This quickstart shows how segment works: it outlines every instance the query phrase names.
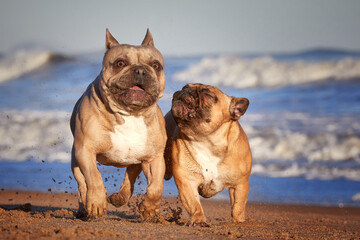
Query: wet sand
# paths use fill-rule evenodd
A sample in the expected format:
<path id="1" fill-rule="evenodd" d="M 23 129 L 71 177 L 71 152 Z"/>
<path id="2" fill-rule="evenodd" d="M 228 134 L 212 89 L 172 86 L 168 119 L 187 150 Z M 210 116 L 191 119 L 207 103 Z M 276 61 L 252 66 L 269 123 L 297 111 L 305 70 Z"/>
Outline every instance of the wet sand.
<path id="1" fill-rule="evenodd" d="M 261 204 L 257 203 L 248 203 L 246 222 L 241 224 L 235 224 L 231 222 L 229 202 L 206 200 L 201 201 L 210 227 L 186 227 L 188 216 L 180 201 L 177 197 L 169 198 L 163 198 L 160 213 L 155 222 L 147 223 L 141 222 L 137 208 L 141 197 L 133 197 L 128 205 L 118 208 L 108 205 L 108 215 L 102 219 L 88 222 L 74 218 L 77 207 L 77 199 L 75 194 L 66 193 L 58 194 L 0 190 L 0 239 L 139 239 L 227 239 L 231 238 L 252 239 L 360 239 L 360 208 L 319 207 L 315 206 Z"/>

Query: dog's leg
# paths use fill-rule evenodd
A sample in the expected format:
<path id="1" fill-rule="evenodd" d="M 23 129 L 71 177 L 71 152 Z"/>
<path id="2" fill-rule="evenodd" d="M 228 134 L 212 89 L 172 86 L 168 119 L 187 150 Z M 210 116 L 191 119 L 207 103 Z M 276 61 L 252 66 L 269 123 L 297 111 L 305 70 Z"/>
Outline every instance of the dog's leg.
<path id="1" fill-rule="evenodd" d="M 230 203 L 232 207 L 233 207 L 235 199 L 235 198 L 234 194 L 235 190 L 234 188 L 229 188 Z"/>
<path id="2" fill-rule="evenodd" d="M 77 218 L 83 218 L 87 216 L 86 209 L 85 210 L 86 198 L 86 193 L 87 189 L 85 180 L 84 176 L 80 170 L 78 163 L 74 155 L 74 147 L 72 150 L 71 166 L 73 174 L 78 184 L 78 202 L 79 206 L 78 211 L 76 215 Z"/>
<path id="3" fill-rule="evenodd" d="M 190 226 L 197 226 L 195 225 L 203 226 L 207 226 L 206 221 L 206 217 L 205 217 L 203 209 L 200 202 L 200 196 L 197 189 L 199 184 L 197 182 L 191 181 L 185 178 L 186 174 L 182 174 L 178 175 L 179 176 L 183 176 L 178 178 L 176 174 L 174 174 L 174 179 L 179 191 L 180 198 L 185 208 L 189 214 L 190 216 Z"/>
<path id="4" fill-rule="evenodd" d="M 77 161 L 82 174 L 84 176 L 87 188 L 85 208 L 89 218 L 101 217 L 106 214 L 106 191 L 102 179 L 101 175 L 96 165 L 96 154 L 90 152 L 84 147 L 80 148 L 77 148 L 74 154 Z"/>
<path id="5" fill-rule="evenodd" d="M 248 180 L 245 181 L 239 184 L 234 188 L 230 188 L 229 191 L 232 208 L 232 214 L 233 222 L 239 223 L 240 222 L 244 222 L 245 220 L 245 207 L 246 205 L 249 188 L 248 184 Z"/>
<path id="6" fill-rule="evenodd" d="M 144 220 L 146 221 L 151 220 L 160 209 L 160 202 L 162 194 L 163 188 L 163 183 L 165 171 L 165 166 L 164 157 L 160 156 L 149 162 L 142 163 L 142 169 L 147 180 L 148 184 L 147 191 L 144 197 L 144 199 L 140 207 L 140 211 Z"/>
<path id="7" fill-rule="evenodd" d="M 120 207 L 127 203 L 132 195 L 133 194 L 134 186 L 137 176 L 141 173 L 142 169 L 140 164 L 136 165 L 132 165 L 128 167 L 127 167 L 124 180 L 120 188 L 120 192 L 116 193 L 113 194 L 107 198 L 108 202 L 115 206 L 116 207 Z"/>

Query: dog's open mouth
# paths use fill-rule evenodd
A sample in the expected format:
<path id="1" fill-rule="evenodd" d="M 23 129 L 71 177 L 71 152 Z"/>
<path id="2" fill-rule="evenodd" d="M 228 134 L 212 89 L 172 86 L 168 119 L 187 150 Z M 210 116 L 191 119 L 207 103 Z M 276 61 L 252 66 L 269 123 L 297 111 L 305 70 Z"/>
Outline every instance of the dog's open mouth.
<path id="1" fill-rule="evenodd" d="M 136 85 L 130 88 L 129 89 L 129 90 L 140 91 L 146 91 L 140 86 Z"/>
<path id="2" fill-rule="evenodd" d="M 127 91 L 137 91 L 144 92 L 145 94 L 145 89 L 142 87 L 138 85 L 135 85 L 129 88 L 124 88 L 114 87 L 110 87 L 110 92 L 113 94 L 119 94 L 123 93 Z"/>
<path id="3" fill-rule="evenodd" d="M 128 99 L 126 100 L 130 103 L 131 102 L 145 101 L 149 101 L 146 99 L 150 96 L 149 95 L 145 89 L 138 85 L 136 85 L 131 87 L 126 90 L 124 90 L 123 98 Z"/>
<path id="4" fill-rule="evenodd" d="M 146 91 L 144 87 L 137 85 L 135 85 L 125 89 L 122 89 L 115 87 L 110 88 L 110 91 L 112 94 L 113 99 L 120 104 L 131 110 L 137 109 L 141 109 L 149 106 L 155 103 L 156 99 L 156 96 L 154 96 Z"/>

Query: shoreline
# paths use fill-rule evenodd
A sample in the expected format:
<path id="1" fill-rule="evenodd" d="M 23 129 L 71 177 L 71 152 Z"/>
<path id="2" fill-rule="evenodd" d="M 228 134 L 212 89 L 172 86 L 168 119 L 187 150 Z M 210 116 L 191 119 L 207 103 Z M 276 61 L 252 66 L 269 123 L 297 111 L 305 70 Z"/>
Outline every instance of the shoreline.
<path id="1" fill-rule="evenodd" d="M 318 179 L 309 179 L 298 177 L 280 177 L 260 176 L 252 173 L 249 180 L 250 191 L 248 197 L 249 202 L 278 204 L 303 205 L 333 206 L 337 207 L 341 206 L 348 207 L 360 207 L 360 201 L 358 197 L 360 189 L 360 181 L 352 181 L 345 179 L 330 179 L 326 180 Z M 24 162 L 0 162 L 0 176 L 1 188 L 8 190 L 47 192 L 50 188 L 52 193 L 77 192 L 77 183 L 73 177 L 69 163 L 39 161 L 41 162 L 28 161 Z M 119 168 L 104 166 L 98 166 L 103 178 L 103 182 L 108 194 L 110 194 L 118 191 L 125 174 L 125 168 Z M 178 195 L 178 190 L 173 179 L 164 182 L 163 196 L 170 197 Z M 134 194 L 143 194 L 147 186 L 147 182 L 145 176 L 141 173 L 134 190 Z M 228 191 L 224 190 L 216 195 L 212 199 L 228 201 L 229 197 Z"/>
<path id="2" fill-rule="evenodd" d="M 75 218 L 75 213 L 78 205 L 76 194 L 72 193 L 46 193 L 9 190 L 1 190 L 0 195 L 0 239 L 6 239 L 23 238 L 21 239 L 36 238 L 73 239 L 77 238 L 98 239 L 130 238 L 137 239 L 151 239 L 155 238 L 168 239 L 225 239 L 232 238 L 255 239 L 360 239 L 360 208 L 344 207 L 307 206 L 307 205 L 247 203 L 246 223 L 237 224 L 231 223 L 230 205 L 227 201 L 215 200 L 201 200 L 210 227 L 186 227 L 188 216 L 178 197 L 163 197 L 159 216 L 154 224 L 141 222 L 137 206 L 140 201 L 141 197 L 132 197 L 129 204 L 120 208 L 116 208 L 108 204 L 108 214 L 103 219 L 87 222 Z"/>

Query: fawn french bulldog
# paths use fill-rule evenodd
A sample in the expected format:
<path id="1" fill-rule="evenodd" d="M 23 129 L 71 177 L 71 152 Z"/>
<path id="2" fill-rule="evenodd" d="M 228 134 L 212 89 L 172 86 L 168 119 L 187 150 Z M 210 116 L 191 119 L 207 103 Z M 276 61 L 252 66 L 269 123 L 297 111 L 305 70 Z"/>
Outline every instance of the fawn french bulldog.
<path id="1" fill-rule="evenodd" d="M 206 218 L 200 202 L 199 195 L 208 199 L 224 189 L 229 189 L 230 198 L 232 209 L 232 218 L 234 222 L 245 222 L 245 208 L 249 187 L 248 181 L 251 170 L 252 157 L 247 137 L 238 121 L 247 109 L 249 102 L 247 98 L 240 98 L 230 97 L 222 92 L 216 87 L 199 84 L 188 84 L 180 91 L 174 92 L 171 111 L 165 117 L 168 140 L 165 150 L 166 171 L 165 179 L 170 179 L 173 175 L 183 204 L 190 216 L 190 225 L 206 226 Z"/>
<path id="2" fill-rule="evenodd" d="M 95 80 L 91 83 L 75 105 L 70 121 L 71 129 L 74 139 L 71 164 L 73 173 L 78 183 L 79 203 L 78 217 L 98 218 L 106 213 L 107 201 L 118 207 L 126 203 L 132 194 L 136 178 L 143 170 L 148 182 L 147 190 L 140 208 L 144 220 L 150 220 L 159 209 L 163 186 L 165 167 L 163 152 L 166 144 L 166 135 L 164 118 L 157 102 L 163 93 L 165 85 L 164 62 L 162 55 L 154 46 L 154 41 L 149 30 L 140 46 L 121 44 L 106 29 L 106 52 L 103 59 L 102 70 Z M 124 180 L 118 193 L 113 194 L 107 198 L 105 189 L 101 175 L 96 166 L 97 160 L 100 164 L 121 167 L 127 167 Z"/>

